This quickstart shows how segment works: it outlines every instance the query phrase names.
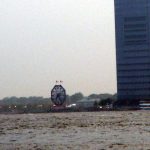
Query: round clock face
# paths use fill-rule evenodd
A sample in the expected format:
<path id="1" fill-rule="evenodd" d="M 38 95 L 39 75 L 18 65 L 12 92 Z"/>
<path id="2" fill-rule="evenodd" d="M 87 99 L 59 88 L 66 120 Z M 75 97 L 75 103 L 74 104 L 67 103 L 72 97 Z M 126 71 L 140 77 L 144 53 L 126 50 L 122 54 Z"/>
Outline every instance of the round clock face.
<path id="1" fill-rule="evenodd" d="M 56 105 L 61 105 L 65 102 L 66 98 L 66 93 L 64 88 L 60 85 L 55 85 L 51 91 L 51 98 L 52 102 Z"/>

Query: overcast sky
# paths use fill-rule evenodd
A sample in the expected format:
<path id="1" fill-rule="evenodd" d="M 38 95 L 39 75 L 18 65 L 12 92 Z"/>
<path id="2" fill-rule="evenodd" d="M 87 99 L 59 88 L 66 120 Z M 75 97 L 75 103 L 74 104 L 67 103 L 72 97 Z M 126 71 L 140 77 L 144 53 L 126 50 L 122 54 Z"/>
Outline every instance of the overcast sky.
<path id="1" fill-rule="evenodd" d="M 62 80 L 68 94 L 70 95 L 80 91 L 86 96 L 92 93 L 116 93 L 116 67 L 114 17 L 114 0 L 0 0 L 0 98 L 14 96 L 20 97 L 23 96 L 37 96 L 50 97 L 50 91 L 53 87 L 56 80 Z"/>

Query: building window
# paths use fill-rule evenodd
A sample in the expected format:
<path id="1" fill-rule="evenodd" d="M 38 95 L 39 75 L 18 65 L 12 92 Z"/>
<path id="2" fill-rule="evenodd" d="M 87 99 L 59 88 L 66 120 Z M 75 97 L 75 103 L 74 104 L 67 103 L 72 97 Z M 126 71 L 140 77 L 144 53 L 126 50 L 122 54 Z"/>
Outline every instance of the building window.
<path id="1" fill-rule="evenodd" d="M 126 22 L 141 21 L 145 21 L 146 20 L 146 16 L 141 16 L 137 17 L 125 17 L 124 20 Z"/>
<path id="2" fill-rule="evenodd" d="M 145 29 L 146 28 L 146 24 L 125 24 L 124 27 L 124 29 Z"/>
<path id="3" fill-rule="evenodd" d="M 124 45 L 130 46 L 131 45 L 138 45 L 147 44 L 148 42 L 148 35 L 146 34 L 148 34 L 147 30 L 148 32 L 147 17 L 145 16 L 140 16 L 136 17 L 125 17 L 124 20 Z"/>

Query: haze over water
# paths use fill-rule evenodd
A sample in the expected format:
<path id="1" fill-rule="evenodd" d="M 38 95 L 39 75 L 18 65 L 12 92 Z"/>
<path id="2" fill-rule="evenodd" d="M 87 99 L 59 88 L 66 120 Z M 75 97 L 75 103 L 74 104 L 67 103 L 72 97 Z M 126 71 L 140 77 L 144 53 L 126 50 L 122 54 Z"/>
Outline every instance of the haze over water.
<path id="1" fill-rule="evenodd" d="M 0 98 L 11 96 L 40 96 L 49 97 L 50 91 L 56 80 L 63 80 L 63 84 L 67 91 L 67 94 L 72 94 L 79 91 L 86 95 L 93 93 L 116 93 L 116 65 L 115 54 L 114 9 L 114 0 L 109 0 L 105 1 L 99 0 L 85 0 L 87 1 L 79 0 L 31 0 L 2 0 L 0 3 L 0 68 Z"/>

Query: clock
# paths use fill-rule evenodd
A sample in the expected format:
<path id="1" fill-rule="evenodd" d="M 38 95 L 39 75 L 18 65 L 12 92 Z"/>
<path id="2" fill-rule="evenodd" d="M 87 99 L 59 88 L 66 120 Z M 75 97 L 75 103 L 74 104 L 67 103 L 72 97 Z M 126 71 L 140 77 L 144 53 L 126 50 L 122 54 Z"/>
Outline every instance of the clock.
<path id="1" fill-rule="evenodd" d="M 51 99 L 54 104 L 58 106 L 62 105 L 65 101 L 66 99 L 66 92 L 62 85 L 55 85 L 51 91 Z"/>

